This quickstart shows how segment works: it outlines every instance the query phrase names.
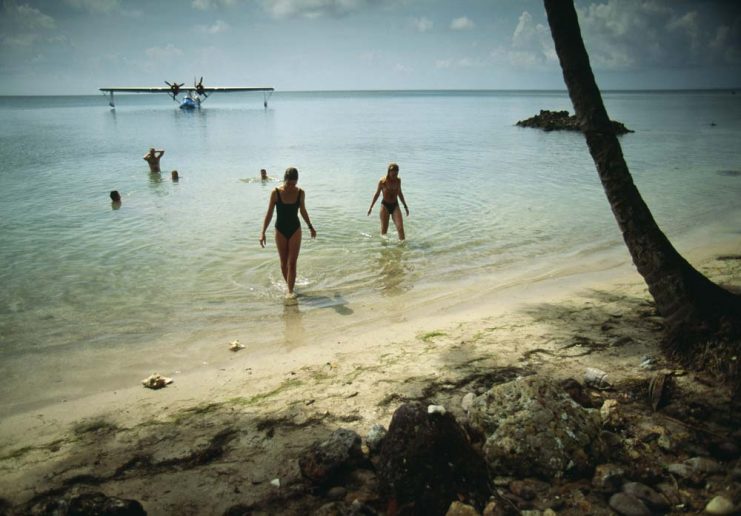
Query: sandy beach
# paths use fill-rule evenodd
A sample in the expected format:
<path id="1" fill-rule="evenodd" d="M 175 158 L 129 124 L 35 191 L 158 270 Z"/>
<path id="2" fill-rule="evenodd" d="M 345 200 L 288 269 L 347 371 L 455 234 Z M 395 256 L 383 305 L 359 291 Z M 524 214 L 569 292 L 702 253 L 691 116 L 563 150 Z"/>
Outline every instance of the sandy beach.
<path id="1" fill-rule="evenodd" d="M 69 400 L 3 418 L 0 426 L 0 498 L 9 504 L 19 505 L 47 492 L 99 490 L 107 495 L 140 500 L 148 514 L 220 514 L 230 507 L 288 495 L 301 478 L 296 459 L 298 452 L 342 426 L 365 436 L 373 424 L 387 425 L 395 409 L 404 401 L 418 400 L 445 405 L 453 413 L 460 412 L 460 399 L 468 392 L 479 393 L 496 383 L 531 374 L 582 380 L 587 366 L 605 370 L 613 383 L 652 374 L 638 366 L 646 356 L 653 356 L 658 367 L 665 365 L 657 347 L 663 327 L 638 273 L 626 262 L 607 271 L 576 273 L 499 290 L 496 296 L 440 296 L 400 313 L 394 320 L 384 317 L 335 336 L 336 341 L 312 341 L 275 353 L 229 352 L 227 339 L 219 342 L 228 361 L 215 368 L 174 376 L 174 383 L 158 391 L 143 388 L 139 382 L 153 370 L 131 378 L 130 387 Z M 695 250 L 692 262 L 719 284 L 740 287 L 741 267 L 737 243 L 731 240 L 721 248 Z"/>

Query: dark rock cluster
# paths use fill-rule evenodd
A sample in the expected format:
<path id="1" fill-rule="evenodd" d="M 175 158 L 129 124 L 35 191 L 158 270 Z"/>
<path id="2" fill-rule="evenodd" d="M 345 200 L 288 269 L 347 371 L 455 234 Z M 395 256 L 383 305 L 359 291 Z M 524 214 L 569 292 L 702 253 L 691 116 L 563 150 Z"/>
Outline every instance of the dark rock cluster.
<path id="1" fill-rule="evenodd" d="M 13 511 L 8 507 L 7 512 L 0 512 L 0 514 L 71 516 L 146 516 L 146 513 L 139 501 L 108 496 L 97 491 L 74 494 L 50 494 L 31 501 L 23 507 Z"/>
<path id="2" fill-rule="evenodd" d="M 521 127 L 538 128 L 547 131 L 562 130 L 577 131 L 581 131 L 580 123 L 575 115 L 570 116 L 568 111 L 557 111 L 541 110 L 539 114 L 527 119 L 518 121 L 516 125 Z M 635 132 L 625 127 L 623 123 L 611 121 L 612 128 L 617 135 Z"/>
<path id="3" fill-rule="evenodd" d="M 344 478 L 334 476 L 333 483 L 314 483 L 312 469 L 301 468 L 305 478 L 316 486 L 317 503 L 327 501 L 312 513 L 319 515 L 403 515 L 490 516 L 524 514 L 546 516 L 561 514 L 608 514 L 639 515 L 692 513 L 737 514 L 741 497 L 740 431 L 725 436 L 696 434 L 678 419 L 691 420 L 690 414 L 698 413 L 699 400 L 666 400 L 665 416 L 656 419 L 648 394 L 648 383 L 603 389 L 591 389 L 572 379 L 560 382 L 533 375 L 501 384 L 479 394 L 466 394 L 456 417 L 442 406 L 415 402 L 405 403 L 397 409 L 385 434 L 375 427 L 363 450 L 369 459 L 354 475 L 346 463 L 331 467 L 335 471 L 345 471 Z M 314 455 L 319 442 L 304 452 L 300 464 L 307 464 L 305 457 Z M 350 464 L 358 462 L 343 450 L 328 455 L 347 458 Z M 330 436 L 324 445 L 338 440 Z"/>
<path id="4" fill-rule="evenodd" d="M 491 387 L 456 393 L 444 406 L 431 399 L 407 401 L 397 408 L 387 429 L 375 424 L 364 439 L 353 430 L 340 428 L 287 459 L 297 466 L 297 477 L 284 484 L 278 481 L 272 495 L 253 504 L 231 506 L 223 515 L 308 514 L 319 516 L 425 515 L 478 516 L 585 514 L 651 515 L 656 514 L 738 514 L 741 507 L 741 434 L 738 411 L 701 392 L 682 391 L 679 384 L 663 391 L 661 404 L 652 403 L 648 380 L 630 380 L 604 388 L 589 387 L 590 370 L 583 384 L 573 378 L 562 382 L 536 375 L 520 377 Z M 48 493 L 16 508 L 0 499 L 0 514 L 111 515 L 145 515 L 140 502 L 109 497 L 100 492 L 69 492 Z"/>

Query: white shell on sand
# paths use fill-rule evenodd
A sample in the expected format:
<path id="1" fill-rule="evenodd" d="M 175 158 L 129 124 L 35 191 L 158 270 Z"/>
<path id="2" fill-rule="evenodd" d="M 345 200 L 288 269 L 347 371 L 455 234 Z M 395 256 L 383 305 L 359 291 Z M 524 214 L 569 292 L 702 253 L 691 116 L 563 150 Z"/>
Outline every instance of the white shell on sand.
<path id="1" fill-rule="evenodd" d="M 599 369 L 593 368 L 588 368 L 585 370 L 584 381 L 587 386 L 599 389 L 608 389 L 612 387 L 607 377 L 607 373 Z"/>
<path id="2" fill-rule="evenodd" d="M 164 377 L 157 373 L 154 373 L 142 381 L 144 387 L 152 389 L 160 389 L 173 382 L 173 378 Z"/>
<path id="3" fill-rule="evenodd" d="M 230 351 L 236 352 L 240 350 L 245 348 L 245 346 L 241 344 L 239 340 L 238 339 L 230 342 L 229 347 Z"/>
<path id="4" fill-rule="evenodd" d="M 432 414 L 435 413 L 443 415 L 446 413 L 446 409 L 441 405 L 429 405 L 428 408 L 428 414 Z"/>

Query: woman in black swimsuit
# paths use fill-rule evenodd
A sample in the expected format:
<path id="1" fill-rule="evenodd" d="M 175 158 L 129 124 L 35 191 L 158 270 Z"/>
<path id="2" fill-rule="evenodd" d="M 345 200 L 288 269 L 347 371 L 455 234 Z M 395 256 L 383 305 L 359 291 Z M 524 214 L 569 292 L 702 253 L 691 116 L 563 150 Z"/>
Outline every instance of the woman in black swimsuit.
<path id="1" fill-rule="evenodd" d="M 401 200 L 408 217 L 409 211 L 403 194 L 401 188 L 401 180 L 398 176 L 399 170 L 399 166 L 395 163 L 391 163 L 388 167 L 387 175 L 379 180 L 378 187 L 376 192 L 372 200 L 368 213 L 370 216 L 372 209 L 380 194 L 383 193 L 383 198 L 381 202 L 380 216 L 381 222 L 381 234 L 386 235 L 389 223 L 389 217 L 392 218 L 397 229 L 398 235 L 401 241 L 405 241 L 405 235 L 401 211 L 398 207 L 398 200 Z"/>
<path id="2" fill-rule="evenodd" d="M 281 264 L 281 270 L 288 287 L 288 297 L 295 298 L 294 287 L 296 279 L 296 271 L 297 259 L 300 251 L 302 234 L 301 226 L 298 216 L 299 210 L 310 231 L 312 239 L 316 237 L 316 232 L 310 221 L 304 202 L 305 198 L 304 191 L 296 186 L 298 179 L 298 170 L 292 167 L 286 170 L 284 177 L 284 185 L 276 189 L 272 192 L 259 241 L 261 246 L 265 247 L 266 239 L 265 232 L 272 219 L 274 208 L 277 208 L 277 214 L 275 238 Z"/>

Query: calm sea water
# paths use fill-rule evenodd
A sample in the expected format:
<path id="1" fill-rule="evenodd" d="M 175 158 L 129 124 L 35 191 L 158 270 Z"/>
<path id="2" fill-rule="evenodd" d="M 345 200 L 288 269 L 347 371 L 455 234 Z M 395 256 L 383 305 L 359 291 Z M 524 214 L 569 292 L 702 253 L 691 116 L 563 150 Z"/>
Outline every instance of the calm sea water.
<path id="1" fill-rule="evenodd" d="M 390 315 L 421 299 L 487 278 L 489 285 L 536 264 L 555 275 L 566 264 L 613 249 L 622 254 L 622 242 L 581 134 L 520 129 L 513 124 L 544 109 L 572 109 L 565 92 L 394 92 L 276 93 L 265 110 L 258 95 L 213 95 L 198 112 L 182 112 L 167 96 L 117 96 L 117 109 L 109 110 L 105 97 L 0 97 L 0 385 L 1 413 L 30 402 L 77 395 L 75 377 L 94 374 L 109 386 L 155 370 L 171 371 L 213 359 L 209 346 L 222 352 L 228 339 L 238 338 L 252 349 L 278 349 L 281 343 L 359 324 L 371 308 L 385 306 Z M 739 234 L 741 186 L 741 96 L 725 92 L 605 93 L 609 114 L 637 132 L 620 138 L 632 174 L 661 227 L 674 239 L 712 226 L 714 234 Z M 288 310 L 282 301 L 284 287 L 271 237 L 265 250 L 257 242 L 272 184 L 255 181 L 262 167 L 276 178 L 289 166 L 298 167 L 309 213 L 320 237 L 314 242 L 305 238 L 299 262 L 299 306 Z M 377 183 L 390 161 L 397 161 L 411 215 L 406 221 L 407 243 L 379 237 L 378 205 L 370 218 L 365 215 Z M 142 155 L 152 146 L 165 149 L 161 178 L 150 175 Z M 114 189 L 122 193 L 123 207 L 113 211 L 107 194 Z M 172 182 L 168 171 L 178 169 L 181 181 Z M 21 403 L 19 385 L 26 385 Z"/>

